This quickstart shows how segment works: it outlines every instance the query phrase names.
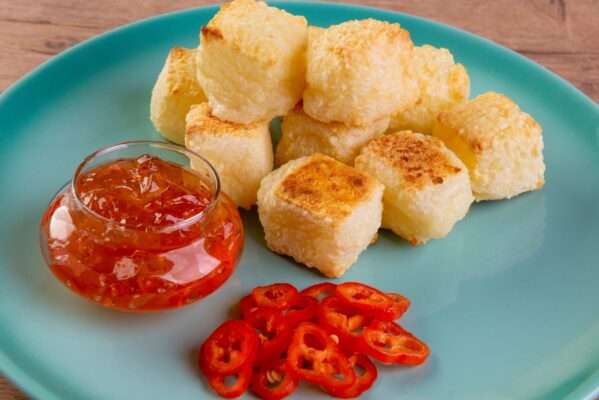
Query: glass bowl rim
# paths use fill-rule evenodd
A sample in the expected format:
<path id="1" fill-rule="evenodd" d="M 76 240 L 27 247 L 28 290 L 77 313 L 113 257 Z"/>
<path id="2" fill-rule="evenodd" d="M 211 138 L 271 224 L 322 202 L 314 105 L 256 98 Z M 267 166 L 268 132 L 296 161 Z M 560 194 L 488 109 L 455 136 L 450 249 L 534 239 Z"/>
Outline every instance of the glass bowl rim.
<path id="1" fill-rule="evenodd" d="M 220 176 L 212 164 L 207 159 L 196 152 L 179 145 L 156 140 L 129 140 L 101 147 L 86 156 L 79 164 L 76 169 L 70 182 L 70 189 L 75 201 L 84 211 L 103 222 L 107 224 L 115 225 L 126 230 L 164 233 L 170 233 L 192 225 L 199 221 L 212 210 L 217 202 L 220 195 L 221 187 Z M 76 187 L 76 182 L 86 166 L 92 161 L 97 158 L 107 154 L 134 146 L 147 146 L 178 153 L 188 157 L 191 161 L 194 157 L 206 164 L 214 179 L 214 190 L 211 197 L 210 202 L 204 209 L 193 215 L 185 219 L 170 225 L 159 227 L 147 227 L 141 228 L 129 225 L 104 216 L 96 212 L 87 206 L 80 196 Z M 204 181 L 204 178 L 190 167 L 188 171 L 194 174 Z"/>

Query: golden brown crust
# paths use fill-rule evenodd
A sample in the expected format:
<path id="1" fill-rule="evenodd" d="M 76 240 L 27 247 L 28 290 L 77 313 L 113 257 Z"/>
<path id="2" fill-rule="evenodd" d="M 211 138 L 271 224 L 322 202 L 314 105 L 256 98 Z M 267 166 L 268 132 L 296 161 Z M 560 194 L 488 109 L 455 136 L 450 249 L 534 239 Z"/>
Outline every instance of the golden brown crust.
<path id="1" fill-rule="evenodd" d="M 210 107 L 208 103 L 203 103 L 201 104 L 192 106 L 186 118 L 186 135 L 206 134 L 217 135 L 231 135 L 231 134 L 240 136 L 253 135 L 258 127 L 259 123 L 245 124 L 245 125 L 227 121 L 223 121 L 212 115 Z"/>
<path id="2" fill-rule="evenodd" d="M 167 76 L 168 92 L 176 96 L 183 95 L 191 96 L 200 95 L 202 92 L 195 77 L 195 49 L 190 49 L 179 47 L 171 49 L 166 62 L 167 68 Z"/>
<path id="3" fill-rule="evenodd" d="M 201 33 L 203 38 L 208 39 L 212 38 L 221 40 L 224 38 L 223 34 L 218 28 L 207 26 L 203 26 L 201 29 Z"/>
<path id="4" fill-rule="evenodd" d="M 189 49 L 181 47 L 176 47 L 171 49 L 169 53 L 169 57 L 173 60 L 181 59 L 185 59 L 187 58 L 190 51 L 194 51 L 191 49 Z"/>
<path id="5" fill-rule="evenodd" d="M 276 191 L 277 197 L 298 207 L 318 215 L 325 215 L 334 219 L 340 219 L 349 215 L 358 203 L 362 202 L 374 188 L 376 182 L 369 176 L 327 156 L 317 154 L 311 157 L 307 162 L 288 175 L 280 184 Z"/>
<path id="6" fill-rule="evenodd" d="M 367 145 L 365 150 L 378 156 L 400 173 L 404 182 L 404 188 L 410 188 L 419 189 L 430 184 L 442 184 L 448 177 L 459 174 L 462 169 L 450 157 L 447 149 L 441 140 L 431 136 L 414 133 L 410 131 L 402 131 L 384 135 L 373 140 Z"/>

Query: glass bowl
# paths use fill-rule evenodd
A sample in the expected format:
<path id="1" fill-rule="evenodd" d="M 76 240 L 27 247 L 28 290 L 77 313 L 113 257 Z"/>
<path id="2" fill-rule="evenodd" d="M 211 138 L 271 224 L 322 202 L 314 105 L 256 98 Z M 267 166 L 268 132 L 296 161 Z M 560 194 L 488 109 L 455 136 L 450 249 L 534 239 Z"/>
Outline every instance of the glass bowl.
<path id="1" fill-rule="evenodd" d="M 72 291 L 93 302 L 115 309 L 130 311 L 149 311 L 176 308 L 197 301 L 219 288 L 234 272 L 243 247 L 243 226 L 236 206 L 220 189 L 219 175 L 205 158 L 180 146 L 154 141 L 132 141 L 102 148 L 86 157 L 78 167 L 72 179 L 52 199 L 40 222 L 40 243 L 45 262 L 56 277 Z"/>

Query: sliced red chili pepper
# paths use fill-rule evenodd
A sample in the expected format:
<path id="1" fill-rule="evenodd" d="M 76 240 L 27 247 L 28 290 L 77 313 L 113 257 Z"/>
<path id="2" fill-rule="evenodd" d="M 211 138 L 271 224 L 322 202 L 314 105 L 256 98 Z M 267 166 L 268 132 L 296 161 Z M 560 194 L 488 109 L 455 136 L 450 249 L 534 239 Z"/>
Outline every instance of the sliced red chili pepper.
<path id="1" fill-rule="evenodd" d="M 245 393 L 250 384 L 253 370 L 253 366 L 250 363 L 245 365 L 237 372 L 229 374 L 224 374 L 207 373 L 206 375 L 209 384 L 216 393 L 222 397 L 227 398 L 235 398 L 240 396 Z"/>
<path id="2" fill-rule="evenodd" d="M 234 373 L 239 370 L 247 363 L 252 363 L 256 355 L 259 342 L 255 329 L 244 321 L 232 320 L 225 322 L 216 329 L 206 340 L 203 344 L 200 351 L 200 365 L 203 371 L 223 375 Z"/>
<path id="3" fill-rule="evenodd" d="M 252 290 L 252 296 L 256 304 L 259 306 L 271 307 L 281 309 L 288 307 L 290 303 L 298 293 L 297 289 L 292 285 L 285 283 L 277 283 L 272 285 L 257 287 Z"/>
<path id="4" fill-rule="evenodd" d="M 324 360 L 319 363 L 324 374 L 324 379 L 320 381 L 320 385 L 326 392 L 337 392 L 345 390 L 353 385 L 356 380 L 356 375 L 353 368 L 349 362 L 347 356 L 337 348 L 336 348 L 330 352 Z"/>
<path id="5" fill-rule="evenodd" d="M 311 297 L 303 295 L 297 295 L 291 302 L 288 309 L 285 312 L 285 317 L 290 327 L 292 328 L 303 322 L 309 321 L 316 317 L 318 308 L 318 301 Z"/>
<path id="6" fill-rule="evenodd" d="M 251 390 L 263 400 L 279 400 L 285 398 L 295 391 L 298 385 L 299 380 L 291 370 L 285 360 L 277 360 L 276 362 L 264 366 L 254 373 Z"/>
<path id="7" fill-rule="evenodd" d="M 320 302 L 326 298 L 335 294 L 335 290 L 337 285 L 330 282 L 323 282 L 308 287 L 302 290 L 300 294 L 312 297 Z"/>
<path id="8" fill-rule="evenodd" d="M 289 347 L 287 357 L 287 362 L 292 371 L 300 378 L 312 383 L 319 385 L 329 391 L 342 390 L 352 386 L 356 378 L 353 369 L 345 356 L 339 349 L 334 341 L 330 338 L 325 330 L 312 323 L 302 323 L 296 329 Z"/>
<path id="9" fill-rule="evenodd" d="M 398 293 L 386 293 L 387 297 L 391 300 L 392 304 L 386 311 L 386 318 L 382 318 L 380 319 L 392 321 L 399 319 L 408 309 L 411 303 L 409 299 Z"/>
<path id="10" fill-rule="evenodd" d="M 322 373 L 315 364 L 326 357 L 326 353 L 328 349 L 333 348 L 335 344 L 325 331 L 314 324 L 308 323 L 303 323 L 298 326 L 293 336 L 288 350 L 287 361 L 291 369 L 302 379 L 312 382 L 318 383 L 322 377 Z"/>
<path id="11" fill-rule="evenodd" d="M 242 298 L 239 303 L 239 308 L 240 314 L 242 319 L 245 319 L 250 312 L 258 307 L 255 302 L 252 295 L 251 294 Z"/>
<path id="12" fill-rule="evenodd" d="M 427 358 L 430 352 L 428 346 L 423 342 L 397 324 L 391 321 L 386 321 L 374 320 L 363 330 L 364 346 L 364 350 L 367 354 L 380 361 L 387 364 L 394 364 L 417 365 L 423 363 Z"/>
<path id="13" fill-rule="evenodd" d="M 334 296 L 325 299 L 320 305 L 318 311 L 318 317 L 319 325 L 329 332 L 338 336 L 340 347 L 351 353 L 360 351 L 362 344 L 362 329 L 370 322 L 370 318 L 365 316 L 351 307 L 344 303 L 338 297 Z"/>
<path id="14" fill-rule="evenodd" d="M 391 299 L 384 293 L 379 290 L 363 284 L 355 282 L 347 282 L 338 285 L 336 289 L 336 296 L 348 305 L 363 313 L 364 315 L 382 319 L 388 319 L 387 311 L 392 305 Z"/>
<path id="15" fill-rule="evenodd" d="M 371 388 L 377 378 L 378 374 L 377 368 L 368 357 L 363 354 L 357 354 L 357 353 L 350 356 L 348 359 L 356 374 L 356 379 L 354 383 L 350 388 L 340 391 L 335 391 L 328 393 L 333 396 L 340 398 L 355 398 Z"/>
<path id="16" fill-rule="evenodd" d="M 279 358 L 282 353 L 285 352 L 291 339 L 292 332 L 280 310 L 263 307 L 259 307 L 249 313 L 246 319 L 247 323 L 254 327 L 258 335 L 260 341 L 259 350 L 255 362 L 257 366 Z"/>

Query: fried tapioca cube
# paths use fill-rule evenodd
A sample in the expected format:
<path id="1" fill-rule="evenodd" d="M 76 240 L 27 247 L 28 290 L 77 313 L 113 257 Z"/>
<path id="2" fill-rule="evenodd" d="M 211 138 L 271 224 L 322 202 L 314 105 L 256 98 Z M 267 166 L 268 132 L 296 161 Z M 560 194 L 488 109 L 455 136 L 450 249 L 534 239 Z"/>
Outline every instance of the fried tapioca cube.
<path id="1" fill-rule="evenodd" d="M 442 141 L 432 136 L 408 131 L 402 131 L 378 137 L 365 146 L 355 161 L 356 168 L 369 174 L 378 180 L 385 186 L 383 220 L 382 225 L 415 245 L 424 243 L 429 240 L 446 236 L 457 222 L 465 216 L 473 200 L 467 168 L 460 159 L 444 145 Z"/>
<path id="2" fill-rule="evenodd" d="M 307 23 L 304 17 L 292 15 L 282 10 L 272 7 L 261 1 L 249 0 L 236 0 L 222 5 L 220 10 L 207 25 L 201 29 L 197 63 L 197 75 L 215 115 L 220 119 L 246 124 L 258 121 L 269 120 L 278 115 L 283 115 L 295 105 L 301 98 L 305 83 L 305 53 L 307 42 Z"/>
<path id="3" fill-rule="evenodd" d="M 260 220 L 264 228 L 267 246 L 274 252 L 290 256 L 299 262 L 316 269 L 328 277 L 340 277 L 356 261 L 361 252 L 365 250 L 376 235 L 381 222 L 383 186 L 370 176 L 338 161 L 320 154 L 314 154 L 291 161 L 266 176 L 262 182 L 258 194 L 258 209 Z"/>
<path id="4" fill-rule="evenodd" d="M 276 164 L 281 165 L 291 160 L 317 153 L 325 154 L 345 163 L 351 165 L 354 159 L 363 145 L 387 129 L 389 122 L 389 117 L 384 117 L 364 126 L 349 126 L 339 122 L 331 122 L 327 123 L 316 120 L 304 113 L 302 105 L 300 103 L 283 118 L 281 129 L 281 137 L 276 150 Z"/>
<path id="5" fill-rule="evenodd" d="M 525 192 L 540 189 L 544 184 L 544 170 L 542 128 L 530 115 L 524 112 L 510 99 L 502 94 L 488 92 L 469 101 L 458 104 L 439 114 L 432 134 L 441 139 L 459 156 L 469 169 L 472 187 L 476 200 L 491 200 L 509 198 Z"/>
<path id="6" fill-rule="evenodd" d="M 465 67 L 461 64 L 456 64 L 450 51 L 443 48 L 438 48 L 428 45 L 414 47 L 412 63 L 414 76 L 418 89 L 418 98 L 415 103 L 397 112 L 392 116 L 389 129 L 393 131 L 402 130 L 411 130 L 431 135 L 437 114 L 458 103 L 467 100 L 470 92 L 470 81 Z"/>
<path id="7" fill-rule="evenodd" d="M 185 117 L 191 105 L 206 101 L 206 97 L 196 78 L 195 60 L 196 54 L 196 49 L 178 48 L 172 48 L 169 53 L 153 89 L 151 100 L 151 120 L 158 131 L 168 139 L 179 144 L 184 144 L 185 128 Z"/>
<path id="8" fill-rule="evenodd" d="M 222 189 L 238 206 L 248 209 L 256 202 L 257 190 L 263 177 L 273 169 L 273 153 L 271 137 L 267 121 L 244 125 L 220 120 L 212 114 L 210 106 L 206 103 L 193 106 L 187 116 L 187 124 L 185 142 L 187 148 L 206 158 L 215 168 L 219 175 Z"/>
<path id="9" fill-rule="evenodd" d="M 303 97 L 304 111 L 313 118 L 325 122 L 337 121 L 350 125 L 364 125 L 390 115 L 412 101 L 415 94 L 411 72 L 411 61 L 413 46 L 409 33 L 397 24 L 370 19 L 350 21 L 324 29 L 312 27 L 309 32 L 307 56 L 306 87 Z"/>

